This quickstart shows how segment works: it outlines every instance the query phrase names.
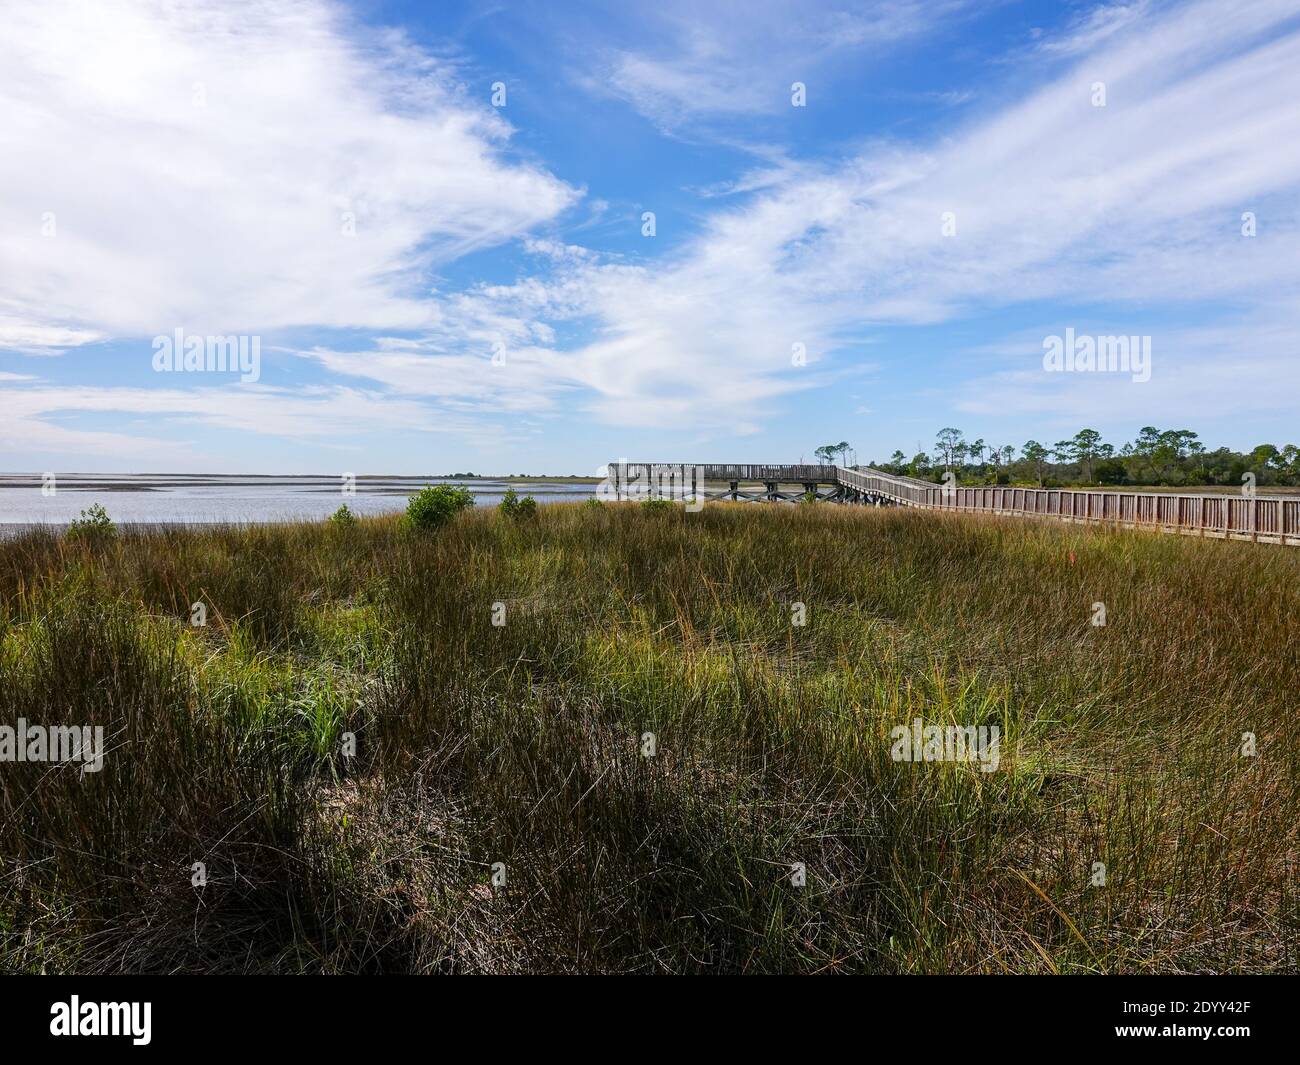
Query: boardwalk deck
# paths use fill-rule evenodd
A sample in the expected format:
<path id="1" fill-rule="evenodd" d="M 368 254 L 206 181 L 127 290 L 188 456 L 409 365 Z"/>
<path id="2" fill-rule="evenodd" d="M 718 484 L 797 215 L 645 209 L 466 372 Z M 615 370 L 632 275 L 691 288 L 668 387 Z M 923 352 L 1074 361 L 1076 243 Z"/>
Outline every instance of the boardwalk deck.
<path id="1" fill-rule="evenodd" d="M 870 503 L 997 515 L 1046 518 L 1287 545 L 1300 545 L 1300 497 L 1102 490 L 1042 489 L 1005 486 L 952 487 L 895 475 L 867 467 L 853 468 L 819 465 L 678 464 L 611 463 L 609 483 L 616 499 L 655 496 L 686 499 L 782 502 L 796 501 L 811 493 L 818 499 L 846 503 Z"/>

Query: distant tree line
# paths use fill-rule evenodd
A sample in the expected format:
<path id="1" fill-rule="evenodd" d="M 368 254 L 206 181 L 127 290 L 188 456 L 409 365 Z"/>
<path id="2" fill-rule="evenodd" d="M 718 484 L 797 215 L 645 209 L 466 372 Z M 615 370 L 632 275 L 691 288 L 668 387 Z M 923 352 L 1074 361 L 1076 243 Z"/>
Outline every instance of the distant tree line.
<path id="1" fill-rule="evenodd" d="M 1242 485 L 1244 474 L 1253 473 L 1256 485 L 1300 485 L 1300 447 L 1262 444 L 1245 453 L 1223 448 L 1208 450 L 1191 429 L 1162 430 L 1149 426 L 1141 428 L 1135 440 L 1118 447 L 1104 441 L 1095 429 L 1082 429 L 1072 438 L 1047 445 L 1031 439 L 1019 447 L 988 443 L 982 438 L 968 440 L 962 430 L 946 426 L 937 433 L 934 453 L 921 452 L 909 458 L 899 449 L 887 461 L 871 465 L 895 474 L 939 481 L 946 470 L 952 470 L 963 483 L 1030 483 L 1048 487 L 1080 484 L 1190 486 L 1195 485 Z"/>

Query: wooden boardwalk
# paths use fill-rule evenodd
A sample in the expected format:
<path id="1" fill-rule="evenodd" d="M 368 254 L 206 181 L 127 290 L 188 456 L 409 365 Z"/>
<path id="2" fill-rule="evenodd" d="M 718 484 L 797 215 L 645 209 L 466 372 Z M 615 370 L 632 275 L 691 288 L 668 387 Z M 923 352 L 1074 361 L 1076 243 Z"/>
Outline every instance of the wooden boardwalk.
<path id="1" fill-rule="evenodd" d="M 609 489 L 615 499 L 674 498 L 699 506 L 707 500 L 766 502 L 796 502 L 810 495 L 819 500 L 849 504 L 897 505 L 959 512 L 1044 518 L 1285 545 L 1300 545 L 1300 497 L 1241 494 L 1202 494 L 1108 490 L 1042 489 L 1002 486 L 956 487 L 889 474 L 872 468 L 811 465 L 648 464 L 619 462 L 609 464 Z"/>

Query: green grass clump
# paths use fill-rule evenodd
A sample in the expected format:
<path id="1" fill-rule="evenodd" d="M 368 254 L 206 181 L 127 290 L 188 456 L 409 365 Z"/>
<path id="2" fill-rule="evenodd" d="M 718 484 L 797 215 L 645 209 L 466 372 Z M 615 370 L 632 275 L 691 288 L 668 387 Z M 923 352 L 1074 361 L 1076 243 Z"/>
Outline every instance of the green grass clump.
<path id="1" fill-rule="evenodd" d="M 341 536 L 333 523 L 123 532 L 99 549 L 40 529 L 0 542 L 0 721 L 103 726 L 107 751 L 100 773 L 38 763 L 0 763 L 0 972 L 1290 972 L 1300 968 L 1296 870 L 1300 784 L 1300 551 L 1035 522 L 866 508 L 713 504 L 670 521 L 647 521 L 635 505 L 547 505 L 525 524 L 469 512 L 431 536 L 411 536 L 401 516 L 361 520 Z M 914 722 L 999 729 L 1000 764 L 894 761 L 891 731 Z M 190 624 L 196 601 L 206 603 L 206 625 Z"/>

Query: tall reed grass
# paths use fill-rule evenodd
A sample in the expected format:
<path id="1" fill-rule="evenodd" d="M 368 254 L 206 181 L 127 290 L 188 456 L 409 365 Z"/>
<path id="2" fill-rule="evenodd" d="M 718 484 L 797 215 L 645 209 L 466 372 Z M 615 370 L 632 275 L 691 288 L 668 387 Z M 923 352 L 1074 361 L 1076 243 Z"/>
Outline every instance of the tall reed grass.
<path id="1" fill-rule="evenodd" d="M 109 750 L 98 774 L 70 764 L 0 763 L 0 967 L 13 972 L 1277 972 L 1299 968 L 1297 788 L 1300 740 L 1300 552 L 1274 547 L 946 515 L 842 508 L 710 505 L 700 514 L 554 505 L 526 523 L 474 512 L 424 536 L 390 520 L 198 530 L 139 530 L 101 541 L 35 532 L 0 543 L 0 720 L 103 725 Z M 889 730 L 913 720 L 1000 728 L 1001 765 L 891 760 Z M 1091 625 L 1095 602 L 1106 604 L 1106 626 Z M 207 625 L 189 623 L 202 601 Z"/>

